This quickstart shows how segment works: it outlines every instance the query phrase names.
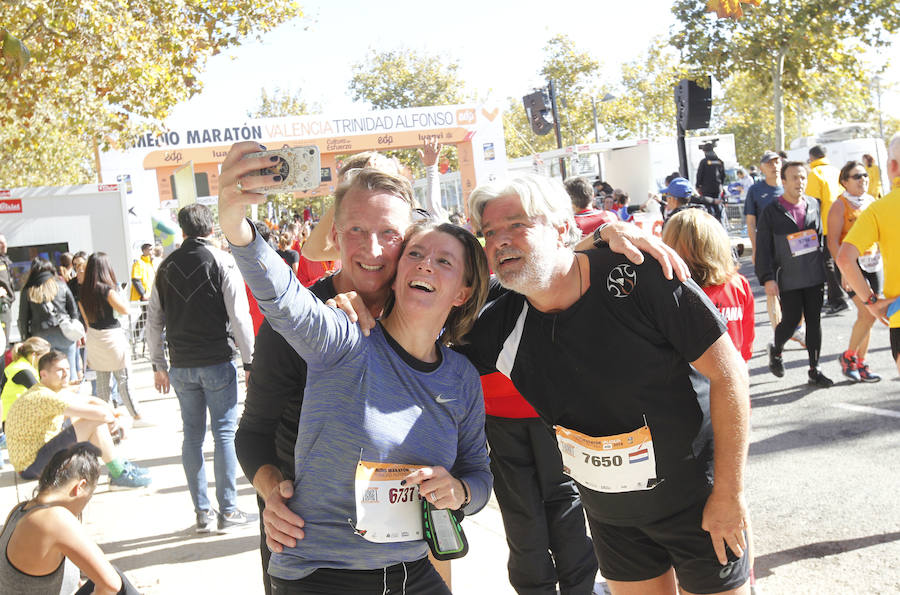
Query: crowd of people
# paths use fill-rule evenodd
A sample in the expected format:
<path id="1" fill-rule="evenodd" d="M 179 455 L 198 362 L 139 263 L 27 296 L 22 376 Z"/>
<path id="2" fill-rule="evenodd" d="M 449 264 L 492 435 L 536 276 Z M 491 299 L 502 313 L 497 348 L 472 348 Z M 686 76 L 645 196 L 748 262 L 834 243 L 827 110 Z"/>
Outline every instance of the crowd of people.
<path id="1" fill-rule="evenodd" d="M 266 198 L 253 190 L 279 180 L 259 173 L 269 164 L 256 142 L 235 143 L 222 166 L 217 220 L 225 241 L 216 241 L 213 212 L 198 203 L 178 211 L 184 242 L 161 261 L 145 243 L 131 270 L 131 301 L 141 303 L 140 331 L 148 342 L 156 390 L 176 393 L 183 423 L 182 461 L 198 533 L 225 532 L 259 523 L 263 584 L 267 593 L 448 593 L 422 510 L 476 514 L 495 493 L 509 542 L 508 581 L 518 593 L 591 593 L 598 568 L 614 593 L 748 593 L 754 580 L 752 534 L 744 492 L 750 409 L 748 366 L 757 332 L 751 282 L 738 272 L 738 256 L 722 223 L 722 164 L 710 146 L 696 184 L 674 172 L 657 198 L 633 206 L 626 191 L 578 177 L 559 182 L 531 174 L 478 186 L 469 196 L 467 227 L 446 222 L 433 171 L 442 147 L 431 141 L 421 151 L 429 182 L 425 211 L 416 207 L 410 185 L 393 162 L 374 152 L 352 156 L 340 170 L 334 206 L 316 225 L 302 215 L 278 225 L 245 219 L 246 207 Z M 92 496 L 104 462 L 113 488 L 149 486 L 149 472 L 123 458 L 117 445 L 141 409 L 129 385 L 128 336 L 116 317 L 129 311 L 105 253 L 62 257 L 58 266 L 36 258 L 20 295 L 20 341 L 4 371 L 3 416 L 10 459 L 23 478 L 40 478 L 35 498 L 14 508 L 0 536 L 8 555 L 0 567 L 0 587 L 24 592 L 74 592 L 70 562 L 76 562 L 98 593 L 134 589 L 103 557 L 75 520 Z M 846 350 L 837 357 L 842 374 L 855 383 L 880 380 L 865 360 L 875 321 L 889 323 L 892 352 L 900 372 L 900 314 L 887 314 L 900 289 L 900 245 L 888 231 L 900 223 L 900 134 L 890 142 L 887 172 L 894 189 L 883 198 L 871 193 L 872 164 L 864 157 L 833 170 L 820 146 L 804 164 L 767 150 L 760 159 L 761 177 L 743 190 L 755 277 L 765 291 L 773 336 L 766 351 L 770 371 L 784 376 L 783 347 L 791 339 L 804 342 L 809 360 L 808 382 L 817 389 L 833 385 L 821 366 L 821 315 L 845 311 L 847 294 L 858 311 Z M 202 447 L 209 417 L 214 441 L 215 507 L 209 499 Z M 257 491 L 259 515 L 237 508 L 238 466 Z M 97 372 L 96 398 L 72 390 L 88 369 Z M 0 306 L 16 297 L 0 257 Z M 235 353 L 240 353 L 247 390 L 241 417 Z M 617 374 L 623 362 L 639 362 L 646 374 Z M 39 557 L 27 545 L 41 539 L 50 544 Z M 125 406 L 113 407 L 113 389 Z"/>
<path id="2" fill-rule="evenodd" d="M 875 204 L 881 204 L 880 174 L 870 155 L 860 155 L 862 161 L 850 160 L 839 170 L 829 163 L 824 146 L 810 147 L 808 162 L 788 161 L 784 155 L 768 150 L 761 156 L 760 167 L 765 177 L 748 188 L 745 209 L 748 236 L 753 247 L 752 257 L 757 279 L 765 288 L 769 318 L 774 331 L 774 338 L 767 348 L 770 371 L 777 377 L 784 377 L 783 347 L 791 338 L 806 347 L 809 361 L 808 383 L 826 389 L 835 383 L 819 367 L 821 344 L 821 315 L 838 315 L 848 309 L 847 296 L 853 301 L 857 314 L 846 350 L 837 357 L 841 374 L 853 382 L 878 382 L 882 377 L 868 366 L 866 358 L 872 328 L 876 320 L 886 321 L 887 302 L 882 291 L 886 278 L 890 279 L 889 257 L 876 238 L 865 245 L 852 264 L 849 260 L 839 267 L 835 262 L 847 236 L 863 213 Z M 892 182 L 896 175 L 894 168 L 900 155 L 900 141 L 895 136 L 888 149 L 888 172 Z M 866 282 L 865 288 L 854 288 L 842 278 L 842 273 L 856 277 L 857 271 Z"/>

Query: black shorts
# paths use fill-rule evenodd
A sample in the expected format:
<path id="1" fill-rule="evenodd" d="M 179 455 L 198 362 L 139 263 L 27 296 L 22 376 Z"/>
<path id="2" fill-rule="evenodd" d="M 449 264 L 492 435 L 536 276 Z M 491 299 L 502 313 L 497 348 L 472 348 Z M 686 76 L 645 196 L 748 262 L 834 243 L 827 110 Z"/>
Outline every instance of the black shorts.
<path id="1" fill-rule="evenodd" d="M 889 332 L 892 355 L 895 362 L 897 361 L 900 356 L 900 328 L 890 328 L 890 334 Z"/>
<path id="2" fill-rule="evenodd" d="M 286 580 L 271 576 L 272 595 L 335 595 L 339 594 L 368 595 L 379 595 L 385 593 L 405 593 L 421 595 L 451 595 L 451 592 L 427 557 L 416 561 L 397 564 L 383 569 L 371 570 L 355 570 L 320 568 L 304 578 L 296 580 Z"/>
<path id="3" fill-rule="evenodd" d="M 53 455 L 77 443 L 77 439 L 75 429 L 67 419 L 64 428 L 40 448 L 36 455 L 34 462 L 21 472 L 21 476 L 25 479 L 37 479 Z"/>
<path id="4" fill-rule="evenodd" d="M 718 561 L 709 534 L 701 528 L 702 514 L 706 499 L 672 516 L 648 525 L 625 527 L 603 523 L 587 516 L 601 573 L 608 580 L 632 582 L 657 578 L 674 566 L 679 584 L 686 590 L 696 594 L 717 593 L 738 588 L 749 579 L 748 555 L 738 558 L 726 547 L 729 563 L 723 567 Z"/>

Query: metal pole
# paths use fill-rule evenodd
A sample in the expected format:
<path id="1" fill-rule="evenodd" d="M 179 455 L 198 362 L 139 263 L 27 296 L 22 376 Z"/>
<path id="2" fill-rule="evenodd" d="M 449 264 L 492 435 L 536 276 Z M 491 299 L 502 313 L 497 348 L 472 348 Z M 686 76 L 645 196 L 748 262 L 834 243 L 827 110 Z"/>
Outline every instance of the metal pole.
<path id="1" fill-rule="evenodd" d="M 595 142 L 598 143 L 600 142 L 599 136 L 598 123 L 598 119 L 595 99 L 593 97 L 591 98 L 593 118 Z M 598 152 L 596 156 L 597 157 L 598 173 L 598 180 L 602 180 L 602 158 L 600 153 Z"/>
<path id="2" fill-rule="evenodd" d="M 682 126 L 680 120 L 677 124 L 677 145 L 679 164 L 679 170 L 682 177 L 689 180 L 687 161 L 687 156 L 685 138 L 685 130 Z"/>
<path id="3" fill-rule="evenodd" d="M 883 125 L 882 114 L 881 99 L 880 84 L 880 77 L 876 76 L 874 80 L 876 84 L 876 90 L 878 106 L 879 133 L 880 138 L 884 139 Z"/>
<path id="4" fill-rule="evenodd" d="M 554 81 L 550 80 L 549 83 L 549 89 L 552 109 L 552 113 L 554 120 L 554 125 L 556 136 L 558 149 L 563 149 L 557 104 L 556 89 Z M 565 157 L 560 157 L 560 171 L 562 179 L 565 180 L 567 176 L 566 177 Z"/>

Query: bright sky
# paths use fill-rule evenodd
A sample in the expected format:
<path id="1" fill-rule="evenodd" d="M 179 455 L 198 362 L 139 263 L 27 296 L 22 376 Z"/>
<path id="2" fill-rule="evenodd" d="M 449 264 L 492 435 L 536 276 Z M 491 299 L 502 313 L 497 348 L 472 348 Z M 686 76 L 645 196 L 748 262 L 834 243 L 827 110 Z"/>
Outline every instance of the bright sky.
<path id="1" fill-rule="evenodd" d="M 263 43 L 253 41 L 211 59 L 203 76 L 204 92 L 175 108 L 170 124 L 242 121 L 259 104 L 260 88 L 300 91 L 307 102 L 319 104 L 325 113 L 365 111 L 365 106 L 352 103 L 347 91 L 353 64 L 364 59 L 370 49 L 384 50 L 404 47 L 438 53 L 459 62 L 461 77 L 481 100 L 493 100 L 505 105 L 506 96 L 520 97 L 544 82 L 538 77 L 544 44 L 554 35 L 564 32 L 601 61 L 604 75 L 616 81 L 620 64 L 634 59 L 644 51 L 653 35 L 666 35 L 675 21 L 670 11 L 671 0 L 608 0 L 556 4 L 529 0 L 498 2 L 467 0 L 429 4 L 401 0 L 376 4 L 359 0 L 309 0 L 302 3 L 307 17 L 284 25 L 264 36 Z M 895 89 L 881 93 L 884 113 L 900 117 L 900 66 L 895 66 L 884 78 L 883 87 L 892 82 Z"/>

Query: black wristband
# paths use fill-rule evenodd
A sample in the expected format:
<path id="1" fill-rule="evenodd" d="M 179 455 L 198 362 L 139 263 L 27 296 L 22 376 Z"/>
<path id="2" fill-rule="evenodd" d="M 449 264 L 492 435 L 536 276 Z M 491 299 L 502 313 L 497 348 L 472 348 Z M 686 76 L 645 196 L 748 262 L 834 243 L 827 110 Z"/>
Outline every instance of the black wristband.
<path id="1" fill-rule="evenodd" d="M 593 244 L 595 248 L 607 247 L 609 246 L 608 242 L 602 239 L 601 235 L 603 230 L 608 226 L 613 224 L 608 222 L 602 224 L 595 229 L 593 233 Z"/>
<path id="2" fill-rule="evenodd" d="M 460 479 L 460 482 L 463 488 L 464 494 L 464 504 L 459 508 L 463 508 L 471 502 L 471 499 L 467 485 L 464 481 Z"/>

